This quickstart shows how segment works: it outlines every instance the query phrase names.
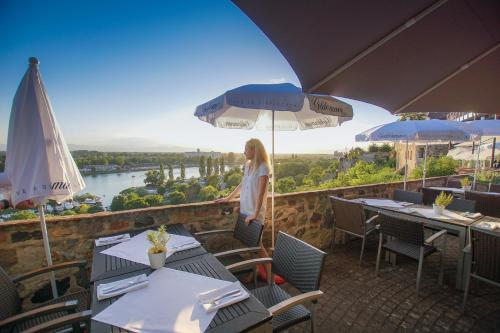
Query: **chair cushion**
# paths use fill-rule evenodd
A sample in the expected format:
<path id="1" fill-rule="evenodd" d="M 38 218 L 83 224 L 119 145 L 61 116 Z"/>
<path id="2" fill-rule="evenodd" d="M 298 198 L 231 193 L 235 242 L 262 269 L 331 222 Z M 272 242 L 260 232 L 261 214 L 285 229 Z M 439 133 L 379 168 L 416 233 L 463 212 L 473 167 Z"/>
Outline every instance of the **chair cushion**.
<path id="1" fill-rule="evenodd" d="M 281 314 L 273 317 L 273 331 L 275 332 L 283 330 L 293 325 L 310 319 L 311 315 L 310 311 L 302 305 L 298 305 Z M 251 293 L 268 308 L 292 297 L 280 287 L 274 284 L 251 290 Z"/>
<path id="2" fill-rule="evenodd" d="M 383 248 L 392 252 L 404 255 L 413 259 L 418 260 L 420 259 L 420 246 L 405 242 L 398 239 L 394 239 L 389 241 L 383 245 Z M 424 245 L 424 257 L 425 257 L 437 251 L 437 250 L 434 246 Z"/>
<path id="3" fill-rule="evenodd" d="M 8 329 L 2 329 L 0 333 L 14 333 L 21 332 L 30 328 L 34 326 L 39 325 L 45 322 L 59 318 L 64 316 L 68 314 L 66 311 L 62 311 L 33 318 L 22 322 L 15 326 Z M 40 305 L 39 307 L 72 300 L 78 300 L 78 306 L 75 312 L 80 312 L 89 309 L 89 297 L 90 295 L 88 290 L 84 290 L 79 292 L 68 294 Z"/>

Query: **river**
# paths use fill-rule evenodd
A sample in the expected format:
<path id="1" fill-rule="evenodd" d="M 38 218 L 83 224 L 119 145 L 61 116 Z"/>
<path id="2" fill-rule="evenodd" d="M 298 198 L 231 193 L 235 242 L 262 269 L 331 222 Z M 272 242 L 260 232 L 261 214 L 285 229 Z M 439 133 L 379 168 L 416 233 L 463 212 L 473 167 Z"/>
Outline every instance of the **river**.
<path id="1" fill-rule="evenodd" d="M 127 188 L 138 186 L 144 186 L 145 175 L 146 171 L 136 171 L 132 172 L 90 175 L 82 176 L 86 184 L 86 188 L 78 194 L 87 193 L 92 193 L 102 198 L 103 206 L 107 207 L 111 204 L 113 197 L 117 195 L 121 191 Z M 187 179 L 194 177 L 199 177 L 199 171 L 198 167 L 186 167 L 185 171 Z M 173 168 L 174 178 L 180 177 L 180 168 Z M 165 169 L 166 176 L 168 177 L 168 171 Z"/>

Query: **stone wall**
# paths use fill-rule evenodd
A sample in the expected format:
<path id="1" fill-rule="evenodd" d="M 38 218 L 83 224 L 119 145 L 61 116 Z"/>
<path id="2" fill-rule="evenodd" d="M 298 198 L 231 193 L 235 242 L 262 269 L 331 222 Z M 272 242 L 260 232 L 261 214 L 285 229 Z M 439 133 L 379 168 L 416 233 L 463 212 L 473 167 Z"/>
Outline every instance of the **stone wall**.
<path id="1" fill-rule="evenodd" d="M 93 243 L 96 238 L 125 231 L 163 224 L 182 223 L 192 232 L 224 228 L 232 228 L 238 209 L 238 201 L 223 204 L 210 202 L 148 208 L 117 212 L 105 212 L 74 216 L 52 218 L 47 220 L 48 231 L 54 263 L 86 259 L 91 264 Z M 278 194 L 275 199 L 275 230 L 282 230 L 320 248 L 328 247 L 331 242 L 331 211 L 328 196 L 333 195 L 350 199 L 360 197 L 391 197 L 394 190 L 403 187 L 401 182 L 340 188 L 318 191 Z M 0 265 L 12 276 L 45 266 L 45 260 L 39 221 L 31 220 L 0 223 Z M 20 286 L 20 294 L 25 300 L 25 305 L 29 307 L 32 302 L 45 298 L 39 295 L 41 289 L 48 295 L 49 286 L 46 277 L 42 279 L 33 279 Z M 77 288 L 76 279 L 72 272 L 62 272 L 57 275 L 58 280 L 65 278 L 66 288 L 72 289 Z M 427 186 L 440 186 L 445 184 L 446 176 L 427 179 Z M 207 244 L 208 250 L 215 252 L 221 249 L 221 244 L 229 244 L 219 239 Z M 271 226 L 268 222 L 264 232 L 264 245 L 270 246 Z M 416 191 L 421 186 L 421 181 L 408 181 L 408 189 Z M 271 221 L 270 209 L 266 221 Z M 269 198 L 268 207 L 271 205 Z"/>

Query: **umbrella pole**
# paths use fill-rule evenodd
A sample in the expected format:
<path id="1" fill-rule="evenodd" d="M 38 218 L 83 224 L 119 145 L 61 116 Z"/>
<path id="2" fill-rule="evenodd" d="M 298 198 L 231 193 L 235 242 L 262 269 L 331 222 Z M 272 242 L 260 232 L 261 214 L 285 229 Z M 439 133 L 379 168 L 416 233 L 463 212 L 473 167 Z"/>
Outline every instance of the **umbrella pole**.
<path id="1" fill-rule="evenodd" d="M 423 175 L 423 184 L 422 182 L 423 187 L 425 187 L 426 173 L 426 166 L 427 158 L 428 146 L 428 142 L 426 142 L 424 154 L 424 158 Z"/>
<path id="2" fill-rule="evenodd" d="M 41 228 L 43 239 L 43 243 L 47 261 L 48 267 L 52 266 L 52 260 L 49 241 L 48 238 L 47 228 L 46 225 L 43 205 L 39 203 L 38 207 L 39 215 L 40 216 Z M 50 281 L 53 295 L 54 299 L 58 297 L 58 294 L 56 284 L 55 275 L 53 271 L 49 273 Z"/>
<path id="3" fill-rule="evenodd" d="M 405 161 L 404 178 L 404 190 L 408 189 L 407 188 L 407 178 L 408 160 L 408 140 L 406 140 L 405 157 Z"/>
<path id="4" fill-rule="evenodd" d="M 476 190 L 476 181 L 477 173 L 479 162 L 479 157 L 481 145 L 481 142 L 482 138 L 480 138 L 479 144 L 477 150 L 477 154 L 475 166 L 473 182 L 472 189 L 475 190 Z"/>
<path id="5" fill-rule="evenodd" d="M 272 240 L 272 249 L 274 252 L 275 242 L 275 232 L 274 225 L 275 213 L 274 209 L 275 205 L 274 199 L 275 201 L 275 177 L 274 166 L 275 144 L 275 112 L 273 109 L 272 114 L 272 147 L 271 168 L 272 168 L 271 173 L 272 174 L 271 181 L 272 192 L 271 203 L 271 212 Z"/>

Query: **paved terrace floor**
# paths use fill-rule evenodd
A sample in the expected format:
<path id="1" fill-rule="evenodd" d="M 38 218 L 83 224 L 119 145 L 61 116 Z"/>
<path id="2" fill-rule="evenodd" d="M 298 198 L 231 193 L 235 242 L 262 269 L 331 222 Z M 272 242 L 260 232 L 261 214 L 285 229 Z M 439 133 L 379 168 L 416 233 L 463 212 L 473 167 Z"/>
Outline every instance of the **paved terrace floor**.
<path id="1" fill-rule="evenodd" d="M 420 296 L 417 297 L 415 288 L 417 265 L 415 261 L 399 258 L 395 268 L 389 263 L 383 263 L 380 277 L 376 277 L 374 272 L 378 237 L 372 235 L 367 243 L 364 264 L 359 267 L 358 260 L 361 242 L 353 239 L 344 245 L 336 245 L 332 253 L 329 249 L 320 289 L 325 293 L 318 307 L 318 332 L 500 332 L 500 289 L 473 279 L 465 316 L 460 314 L 460 309 L 463 293 L 454 288 L 455 267 L 458 250 L 458 243 L 454 237 L 448 236 L 448 253 L 445 260 L 445 282 L 443 286 L 439 286 L 437 279 L 439 268 L 439 253 L 426 258 L 422 278 Z M 309 323 L 304 323 L 289 330 L 289 332 L 309 332 Z"/>

